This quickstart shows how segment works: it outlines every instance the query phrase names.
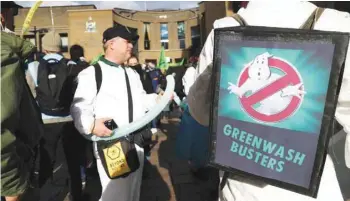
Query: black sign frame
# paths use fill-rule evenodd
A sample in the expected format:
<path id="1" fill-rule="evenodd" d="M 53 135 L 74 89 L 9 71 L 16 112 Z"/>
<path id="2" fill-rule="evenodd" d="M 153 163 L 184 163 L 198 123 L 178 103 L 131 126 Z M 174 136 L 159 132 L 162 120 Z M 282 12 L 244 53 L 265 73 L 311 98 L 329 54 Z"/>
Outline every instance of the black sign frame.
<path id="1" fill-rule="evenodd" d="M 257 27 L 250 26 L 246 27 L 233 27 L 214 29 L 214 48 L 213 73 L 211 83 L 212 99 L 210 118 L 210 142 L 209 165 L 228 172 L 248 180 L 252 180 L 279 187 L 305 195 L 313 197 L 317 197 L 318 190 L 325 162 L 329 140 L 333 132 L 331 128 L 335 120 L 335 111 L 342 78 L 342 72 L 344 68 L 349 41 L 350 33 L 331 32 L 310 30 L 290 29 L 279 28 Z M 235 36 L 239 36 L 232 40 L 242 40 L 255 38 L 255 40 L 261 41 L 275 39 L 285 42 L 284 38 L 298 38 L 299 42 L 302 37 L 306 42 L 310 38 L 327 38 L 334 46 L 334 53 L 330 75 L 329 82 L 329 86 L 326 97 L 326 102 L 322 119 L 321 129 L 319 135 L 316 154 L 309 186 L 305 187 L 266 177 L 253 174 L 216 162 L 216 147 L 219 146 L 217 142 L 218 111 L 221 68 L 221 47 L 225 45 L 221 40 L 226 36 Z"/>

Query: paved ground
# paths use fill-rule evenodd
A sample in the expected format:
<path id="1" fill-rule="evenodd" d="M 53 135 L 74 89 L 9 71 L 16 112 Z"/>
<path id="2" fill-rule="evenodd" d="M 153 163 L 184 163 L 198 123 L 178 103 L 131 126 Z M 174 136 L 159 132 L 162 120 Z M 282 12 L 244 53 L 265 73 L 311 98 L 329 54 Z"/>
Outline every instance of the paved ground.
<path id="1" fill-rule="evenodd" d="M 176 132 L 178 127 L 179 119 L 173 118 L 167 123 L 163 122 L 160 133 L 159 131 L 154 139 L 155 144 L 152 150 L 150 162 L 149 164 L 145 166 L 145 170 L 146 177 L 143 181 L 140 201 L 202 201 L 206 199 L 202 197 L 199 192 L 203 186 L 196 178 L 192 176 L 188 167 L 187 162 L 177 159 L 175 155 L 175 146 Z"/>

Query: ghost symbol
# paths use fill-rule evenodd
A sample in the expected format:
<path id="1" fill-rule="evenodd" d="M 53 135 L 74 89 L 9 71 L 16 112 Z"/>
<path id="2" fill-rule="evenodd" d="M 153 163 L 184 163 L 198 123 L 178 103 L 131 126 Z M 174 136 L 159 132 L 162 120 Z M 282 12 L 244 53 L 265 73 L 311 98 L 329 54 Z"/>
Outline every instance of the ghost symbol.
<path id="1" fill-rule="evenodd" d="M 234 94 L 241 98 L 248 92 L 254 93 L 264 88 L 275 81 L 282 77 L 280 74 L 272 73 L 268 63 L 269 58 L 274 56 L 266 52 L 262 54 L 257 56 L 256 56 L 254 60 L 248 64 L 248 79 L 239 87 L 229 82 L 229 86 L 228 88 L 229 92 Z M 270 96 L 263 99 L 255 109 L 258 112 L 267 115 L 273 115 L 278 113 L 284 110 L 289 104 L 294 96 L 301 98 L 306 92 L 302 89 L 303 83 L 300 83 L 295 85 L 289 85 L 286 87 Z"/>

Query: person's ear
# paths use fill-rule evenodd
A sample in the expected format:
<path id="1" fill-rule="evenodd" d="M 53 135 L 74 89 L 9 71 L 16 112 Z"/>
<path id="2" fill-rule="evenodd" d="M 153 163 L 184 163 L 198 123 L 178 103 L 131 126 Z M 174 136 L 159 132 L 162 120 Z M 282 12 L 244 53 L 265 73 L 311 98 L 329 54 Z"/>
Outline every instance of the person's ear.
<path id="1" fill-rule="evenodd" d="M 5 19 L 3 15 L 3 13 L 1 13 L 1 25 L 2 27 L 5 23 Z"/>
<path id="2" fill-rule="evenodd" d="M 113 51 L 115 49 L 114 46 L 115 48 L 115 43 L 119 42 L 118 41 L 118 39 L 114 39 L 110 41 L 110 47 Z"/>

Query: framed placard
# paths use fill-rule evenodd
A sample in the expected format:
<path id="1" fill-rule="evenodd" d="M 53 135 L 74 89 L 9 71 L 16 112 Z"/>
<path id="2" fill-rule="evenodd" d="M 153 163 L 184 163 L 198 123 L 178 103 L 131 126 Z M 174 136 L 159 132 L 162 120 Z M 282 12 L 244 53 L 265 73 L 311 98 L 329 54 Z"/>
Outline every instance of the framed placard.
<path id="1" fill-rule="evenodd" d="M 210 123 L 211 141 L 210 165 L 240 176 L 310 196 L 316 197 L 325 160 L 327 147 L 334 118 L 341 77 L 340 75 L 344 65 L 346 53 L 349 41 L 349 34 L 342 33 L 259 27 L 234 27 L 215 30 L 212 87 L 213 93 Z"/>

